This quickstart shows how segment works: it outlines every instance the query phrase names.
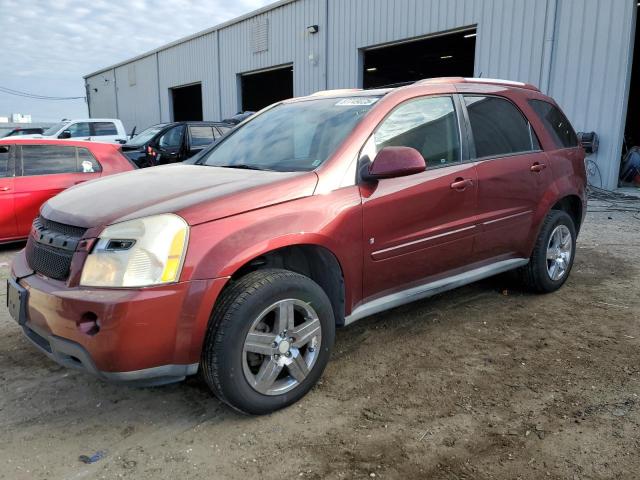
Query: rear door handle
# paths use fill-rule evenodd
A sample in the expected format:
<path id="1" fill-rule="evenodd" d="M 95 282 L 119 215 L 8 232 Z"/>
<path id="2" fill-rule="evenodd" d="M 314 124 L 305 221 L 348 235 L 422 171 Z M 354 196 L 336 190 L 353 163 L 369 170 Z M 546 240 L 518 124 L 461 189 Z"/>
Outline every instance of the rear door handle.
<path id="1" fill-rule="evenodd" d="M 457 177 L 454 182 L 450 185 L 451 189 L 462 191 L 469 187 L 473 186 L 473 180 L 471 179 L 464 179 L 460 177 Z"/>
<path id="2" fill-rule="evenodd" d="M 74 182 L 75 186 L 76 185 L 86 182 L 88 180 L 82 180 Z"/>
<path id="3" fill-rule="evenodd" d="M 534 172 L 538 173 L 543 171 L 546 167 L 546 164 L 535 162 L 530 168 L 531 171 Z"/>
<path id="4" fill-rule="evenodd" d="M 11 188 L 6 186 L 4 187 L 0 187 L 0 191 L 1 191 L 5 192 L 10 190 Z"/>

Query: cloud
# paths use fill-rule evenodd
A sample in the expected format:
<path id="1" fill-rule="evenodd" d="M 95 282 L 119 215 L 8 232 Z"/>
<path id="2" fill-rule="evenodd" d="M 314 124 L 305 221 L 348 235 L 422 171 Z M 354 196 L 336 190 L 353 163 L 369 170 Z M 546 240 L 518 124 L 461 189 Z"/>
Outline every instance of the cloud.
<path id="1" fill-rule="evenodd" d="M 29 0 L 0 0 L 0 31 L 2 35 L 0 46 L 0 86 L 43 95 L 62 96 L 84 96 L 83 75 L 153 49 L 177 39 L 208 28 L 268 4 L 273 0 L 213 0 L 196 2 L 191 0 L 135 0 L 129 1 L 93 0 L 82 5 L 66 0 Z M 86 105 L 83 100 L 59 102 L 29 100 L 0 93 L 0 116 L 15 112 L 31 113 L 36 121 L 56 121 L 63 117 L 78 117 L 87 115 Z"/>

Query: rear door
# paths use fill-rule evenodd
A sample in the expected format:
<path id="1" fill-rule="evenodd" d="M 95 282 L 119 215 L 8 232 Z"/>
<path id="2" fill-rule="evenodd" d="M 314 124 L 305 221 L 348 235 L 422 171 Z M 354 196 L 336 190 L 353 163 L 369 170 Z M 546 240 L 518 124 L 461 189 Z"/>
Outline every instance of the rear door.
<path id="1" fill-rule="evenodd" d="M 529 122 L 516 105 L 504 97 L 470 94 L 463 97 L 471 133 L 471 151 L 476 160 L 476 167 L 478 175 L 478 224 L 479 230 L 474 248 L 476 259 L 481 261 L 498 257 L 529 257 L 527 247 L 534 216 L 545 186 L 549 182 L 550 171 L 547 167 L 547 159 Z"/>
<path id="2" fill-rule="evenodd" d="M 188 158 L 202 151 L 206 147 L 212 143 L 220 136 L 213 126 L 209 125 L 189 125 L 188 129 L 189 133 L 188 138 L 188 147 L 184 156 L 181 160 Z"/>
<path id="3" fill-rule="evenodd" d="M 0 145 L 0 241 L 18 236 L 17 235 L 17 230 L 14 203 L 14 160 L 15 146 L 9 145 Z"/>
<path id="4" fill-rule="evenodd" d="M 462 150 L 460 110 L 455 108 L 456 103 L 453 96 L 431 96 L 410 100 L 400 105 L 383 121 L 366 144 L 363 154 L 372 159 L 378 151 L 387 146 L 408 146 L 420 151 L 428 166 L 424 172 L 399 178 L 382 179 L 376 182 L 361 183 L 360 188 L 363 202 L 364 274 L 364 299 L 394 293 L 470 263 L 475 230 L 476 172 L 473 164 L 467 161 Z"/>
<path id="5" fill-rule="evenodd" d="M 115 142 L 119 138 L 118 131 L 116 125 L 112 122 L 91 122 L 90 125 L 91 131 L 91 135 L 90 139 L 93 141 L 111 142 Z M 122 138 L 122 140 L 126 140 L 126 138 Z"/>
<path id="6" fill-rule="evenodd" d="M 60 134 L 58 138 L 68 138 L 80 140 L 90 140 L 91 136 L 91 128 L 89 122 L 76 122 L 71 124 Z"/>
<path id="7" fill-rule="evenodd" d="M 15 183 L 15 206 L 18 234 L 27 236 L 34 218 L 38 215 L 41 205 L 50 198 L 69 187 L 100 176 L 100 167 L 88 150 L 71 146 L 49 145 L 22 145 L 19 166 L 16 172 Z"/>

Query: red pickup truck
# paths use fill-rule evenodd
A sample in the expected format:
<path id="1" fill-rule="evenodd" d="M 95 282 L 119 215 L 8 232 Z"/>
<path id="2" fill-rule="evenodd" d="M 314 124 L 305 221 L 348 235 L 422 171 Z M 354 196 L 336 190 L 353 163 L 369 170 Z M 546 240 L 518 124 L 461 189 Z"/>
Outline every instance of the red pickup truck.
<path id="1" fill-rule="evenodd" d="M 25 250 L 15 257 L 8 286 L 9 310 L 30 340 L 53 360 L 112 381 L 158 384 L 176 381 L 200 371 L 215 394 L 226 403 L 244 413 L 261 414 L 292 404 L 309 391 L 322 374 L 333 346 L 337 326 L 508 270 L 519 269 L 526 284 L 537 292 L 555 292 L 567 279 L 574 259 L 576 239 L 586 211 L 584 152 L 573 129 L 555 102 L 530 85 L 496 80 L 451 78 L 423 81 L 398 89 L 328 91 L 271 105 L 203 152 L 189 165 L 170 165 L 103 179 L 67 191 L 46 202 L 34 224 Z"/>

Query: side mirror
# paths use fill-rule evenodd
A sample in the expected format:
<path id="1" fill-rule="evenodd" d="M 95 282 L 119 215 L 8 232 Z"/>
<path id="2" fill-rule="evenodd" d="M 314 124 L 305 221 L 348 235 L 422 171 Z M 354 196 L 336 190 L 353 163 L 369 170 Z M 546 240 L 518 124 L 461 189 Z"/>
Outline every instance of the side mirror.
<path id="1" fill-rule="evenodd" d="M 61 139 L 67 139 L 71 138 L 71 132 L 68 130 L 64 130 L 59 136 L 58 138 Z"/>
<path id="2" fill-rule="evenodd" d="M 594 132 L 580 132 L 577 134 L 579 142 L 587 154 L 592 154 L 597 153 L 599 146 L 599 140 L 598 135 Z"/>
<path id="3" fill-rule="evenodd" d="M 392 178 L 406 176 L 422 172 L 426 169 L 426 163 L 420 152 L 413 148 L 407 147 L 396 146 L 394 147 L 385 147 L 379 152 L 364 174 L 365 179 L 375 179 Z"/>

